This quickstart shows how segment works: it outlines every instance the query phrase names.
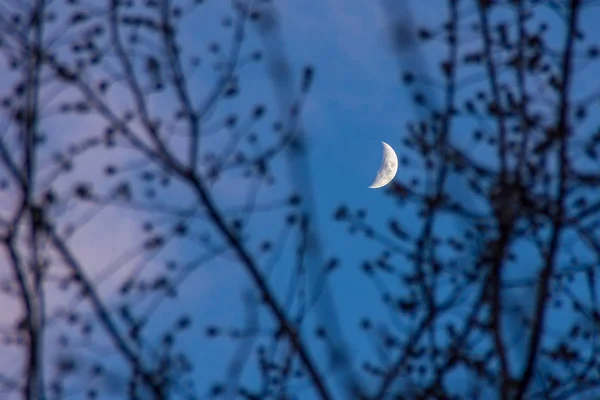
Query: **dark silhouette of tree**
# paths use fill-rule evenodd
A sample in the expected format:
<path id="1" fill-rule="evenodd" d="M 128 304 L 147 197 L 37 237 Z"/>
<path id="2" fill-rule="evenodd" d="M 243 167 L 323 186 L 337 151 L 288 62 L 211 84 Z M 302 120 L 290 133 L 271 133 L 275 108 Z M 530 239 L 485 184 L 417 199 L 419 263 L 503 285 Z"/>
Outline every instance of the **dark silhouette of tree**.
<path id="1" fill-rule="evenodd" d="M 413 98 L 415 119 L 399 139 L 400 174 L 384 192 L 407 218 L 391 217 L 386 227 L 370 223 L 366 210 L 343 204 L 333 212 L 335 220 L 382 248 L 379 257 L 358 264 L 380 295 L 382 307 L 357 322 L 374 346 L 373 357 L 357 361 L 337 319 L 335 299 L 327 288 L 340 261 L 327 255 L 344 249 L 324 249 L 318 230 L 301 113 L 319 66 L 293 66 L 281 38 L 276 2 L 255 0 L 208 4 L 200 0 L 94 1 L 7 0 L 0 4 L 1 98 L 0 164 L 2 263 L 3 342 L 0 387 L 7 398 L 256 399 L 413 399 L 442 398 L 563 399 L 599 396 L 597 264 L 600 257 L 597 147 L 600 142 L 593 111 L 598 101 L 592 71 L 600 50 L 583 18 L 595 12 L 595 1 L 542 2 L 533 0 L 489 1 L 448 0 L 435 2 L 445 21 L 431 26 L 415 22 L 405 2 L 385 1 L 380 4 L 388 21 L 390 48 L 401 68 L 400 81 Z M 200 272 L 210 266 L 243 272 L 250 287 L 212 296 L 218 301 L 240 297 L 246 311 L 233 328 L 197 319 L 181 293 L 186 282 L 199 283 Z M 207 341 L 228 340 L 227 363 L 221 379 L 211 383 L 196 374 L 194 367 L 204 363 L 178 342 L 188 336 Z M 127 221 L 141 224 L 141 232 L 120 243 L 116 254 L 89 255 L 88 246 Z M 427 71 L 428 46 L 434 49 L 436 69 Z M 260 98 L 259 86 L 273 88 L 274 99 Z M 111 222 L 105 214 L 116 209 L 120 220 Z M 200 325 L 204 338 L 191 332 Z"/>
<path id="2" fill-rule="evenodd" d="M 597 137 L 591 115 L 593 93 L 583 68 L 595 63 L 599 47 L 583 31 L 582 17 L 594 4 L 570 0 L 564 19 L 551 18 L 546 1 L 472 2 L 453 0 L 446 2 L 447 18 L 440 26 L 415 27 L 400 2 L 385 2 L 392 47 L 403 69 L 401 78 L 413 97 L 419 119 L 408 125 L 402 144 L 406 151 L 399 158 L 404 171 L 387 193 L 419 217 L 416 226 L 391 218 L 386 230 L 369 224 L 363 214 L 341 207 L 335 216 L 383 247 L 380 258 L 363 263 L 364 273 L 380 288 L 383 305 L 402 320 L 410 321 L 408 329 L 388 325 L 365 317 L 360 324 L 389 354 L 384 360 L 368 360 L 363 367 L 379 381 L 376 398 L 580 398 L 598 395 L 596 274 L 598 241 L 595 225 L 597 201 Z M 441 44 L 444 48 L 436 72 L 426 73 L 422 46 Z M 392 276 L 400 279 L 400 285 L 385 285 Z"/>

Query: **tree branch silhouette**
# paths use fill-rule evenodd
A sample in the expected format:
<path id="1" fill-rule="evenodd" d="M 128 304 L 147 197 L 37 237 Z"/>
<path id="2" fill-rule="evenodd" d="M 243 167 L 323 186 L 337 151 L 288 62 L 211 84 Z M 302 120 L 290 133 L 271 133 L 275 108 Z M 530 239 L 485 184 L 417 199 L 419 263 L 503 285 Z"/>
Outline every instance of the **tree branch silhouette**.
<path id="1" fill-rule="evenodd" d="M 403 92 L 413 107 L 392 117 L 408 121 L 395 142 L 401 173 L 382 192 L 376 216 L 350 198 L 333 211 L 333 222 L 317 219 L 321 199 L 313 187 L 310 126 L 303 114 L 310 100 L 329 78 L 317 59 L 296 68 L 296 54 L 286 45 L 279 8 L 289 5 L 256 0 L 205 3 L 193 0 L 62 2 L 8 0 L 0 5 L 0 246 L 6 269 L 0 268 L 0 347 L 0 386 L 3 395 L 35 400 L 72 397 L 151 399 L 415 399 L 438 398 L 567 399 L 600 394 L 598 271 L 600 241 L 597 107 L 599 90 L 592 84 L 600 53 L 590 21 L 599 2 L 576 0 L 567 2 L 450 0 L 427 3 L 382 1 L 384 21 L 390 55 L 396 60 Z M 364 275 L 352 283 L 371 308 L 358 316 L 334 290 L 347 284 L 355 266 Z M 333 248 L 326 239 L 341 225 L 361 245 Z M 357 318 L 362 341 L 356 343 L 347 315 Z"/>

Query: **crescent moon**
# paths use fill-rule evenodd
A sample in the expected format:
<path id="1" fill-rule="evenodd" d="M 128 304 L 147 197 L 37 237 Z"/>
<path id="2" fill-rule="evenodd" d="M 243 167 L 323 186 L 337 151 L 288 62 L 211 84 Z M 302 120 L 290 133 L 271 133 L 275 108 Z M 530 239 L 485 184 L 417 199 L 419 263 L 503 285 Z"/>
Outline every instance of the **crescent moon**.
<path id="1" fill-rule="evenodd" d="M 397 156 L 391 146 L 386 143 L 382 141 L 383 147 L 383 155 L 381 165 L 373 182 L 368 188 L 380 188 L 386 185 L 393 179 L 397 172 L 398 166 L 398 161 Z"/>

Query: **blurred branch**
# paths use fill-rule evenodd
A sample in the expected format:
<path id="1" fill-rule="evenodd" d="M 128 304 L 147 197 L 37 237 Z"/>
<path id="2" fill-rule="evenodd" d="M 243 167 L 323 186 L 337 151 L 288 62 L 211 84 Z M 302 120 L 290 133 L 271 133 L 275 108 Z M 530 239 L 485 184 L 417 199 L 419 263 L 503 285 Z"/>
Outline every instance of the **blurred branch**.
<path id="1" fill-rule="evenodd" d="M 189 149 L 189 167 L 193 172 L 197 167 L 197 160 L 199 148 L 200 125 L 200 121 L 196 111 L 194 109 L 187 88 L 187 84 L 185 76 L 182 71 L 179 54 L 180 52 L 175 41 L 175 29 L 171 22 L 170 16 L 171 8 L 171 2 L 168 0 L 162 0 L 161 14 L 162 36 L 166 50 L 167 57 L 173 76 L 173 84 L 178 97 L 187 118 L 189 125 L 189 134 L 190 138 Z"/>
<path id="2" fill-rule="evenodd" d="M 555 132 L 559 141 L 559 177 L 557 194 L 555 200 L 556 212 L 552 220 L 552 231 L 548 249 L 544 258 L 544 266 L 540 274 L 540 282 L 536 296 L 534 317 L 530 334 L 528 352 L 524 371 L 519 381 L 515 398 L 521 398 L 526 391 L 532 379 L 538 354 L 547 311 L 546 304 L 548 299 L 550 280 L 555 269 L 557 261 L 556 259 L 565 223 L 566 209 L 567 182 L 570 166 L 568 158 L 570 134 L 569 106 L 573 68 L 572 54 L 578 28 L 579 8 L 581 4 L 581 0 L 570 0 L 570 16 L 565 41 L 565 46 L 561 66 L 561 84 L 560 89 L 561 99 L 558 108 L 558 121 Z"/>
<path id="3" fill-rule="evenodd" d="M 54 230 L 52 226 L 44 221 L 44 229 L 48 236 L 50 241 L 71 271 L 72 279 L 79 283 L 82 287 L 82 291 L 85 297 L 89 299 L 98 318 L 115 344 L 118 349 L 129 362 L 134 370 L 139 372 L 142 379 L 158 400 L 166 399 L 167 395 L 163 392 L 163 388 L 152 373 L 143 366 L 142 361 L 136 351 L 128 344 L 126 340 L 120 333 L 108 310 L 103 303 L 96 291 L 93 285 L 89 280 L 79 264 L 66 245 Z"/>
<path id="4" fill-rule="evenodd" d="M 497 220 L 499 232 L 499 238 L 494 243 L 491 257 L 492 261 L 491 272 L 487 278 L 490 282 L 491 292 L 491 319 L 493 339 L 500 362 L 502 384 L 501 389 L 501 398 L 507 398 L 511 378 L 503 336 L 504 329 L 502 322 L 501 297 L 501 279 L 505 256 L 511 240 L 514 220 L 514 216 L 508 216 L 505 210 L 510 209 L 510 205 L 503 203 L 498 205 Z M 487 2 L 480 1 L 478 11 L 483 41 L 484 54 L 487 76 L 493 98 L 492 113 L 496 118 L 498 133 L 498 158 L 500 162 L 500 170 L 498 180 L 498 184 L 503 186 L 507 180 L 507 164 L 508 160 L 507 153 L 508 140 L 504 108 L 500 96 L 500 92 L 498 84 L 498 75 L 492 49 L 492 42 L 490 31 Z M 502 193 L 503 201 L 510 202 L 510 197 Z"/>

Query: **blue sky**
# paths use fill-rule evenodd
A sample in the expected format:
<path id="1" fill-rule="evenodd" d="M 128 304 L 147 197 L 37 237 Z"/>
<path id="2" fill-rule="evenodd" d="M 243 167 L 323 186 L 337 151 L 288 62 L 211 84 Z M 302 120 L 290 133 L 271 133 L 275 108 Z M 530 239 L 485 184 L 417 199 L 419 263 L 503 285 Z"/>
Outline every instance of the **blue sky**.
<path id="1" fill-rule="evenodd" d="M 410 55 L 401 61 L 390 48 L 386 28 L 388 14 L 378 3 L 355 0 L 275 0 L 284 48 L 290 63 L 295 83 L 299 82 L 301 68 L 308 63 L 315 67 L 315 80 L 302 112 L 302 122 L 309 149 L 308 161 L 314 191 L 316 215 L 325 258 L 335 255 L 340 257 L 342 267 L 334 273 L 329 284 L 346 342 L 351 348 L 355 363 L 372 354 L 372 344 L 357 328 L 360 316 L 368 315 L 386 322 L 388 317 L 382 310 L 378 293 L 360 270 L 361 261 L 379 255 L 380 246 L 359 236 L 347 234 L 346 226 L 332 222 L 332 211 L 341 204 L 364 208 L 371 224 L 384 229 L 390 217 L 398 218 L 416 234 L 420 228 L 413 206 L 399 207 L 380 190 L 367 190 L 381 161 L 381 140 L 399 150 L 407 122 L 415 118 L 417 111 L 410 101 L 412 95 L 400 84 L 400 61 L 411 63 Z M 228 254 L 196 269 L 180 287 L 178 301 L 161 303 L 160 308 L 151 302 L 140 304 L 140 310 L 155 307 L 148 331 L 149 339 L 156 338 L 183 312 L 190 313 L 194 320 L 191 330 L 178 339 L 177 344 L 194 362 L 193 381 L 202 394 L 212 381 L 222 379 L 236 348 L 228 338 L 207 341 L 202 338 L 206 325 L 240 328 L 245 316 L 244 295 L 251 286 L 247 276 Z M 142 215 L 123 208 L 108 208 L 93 220 L 73 240 L 74 247 L 94 277 L 103 275 L 110 263 L 139 244 Z M 268 111 L 265 121 L 256 125 L 264 133 L 277 115 L 278 99 L 261 63 L 244 66 L 241 77 L 242 95 L 219 109 L 206 125 L 215 126 L 233 110 L 248 114 L 257 101 L 267 103 Z M 213 38 L 228 44 L 230 38 L 219 29 L 221 18 L 231 14 L 226 2 L 207 1 L 184 25 L 182 40 L 183 51 L 194 52 Z M 183 240 L 172 244 L 146 269 L 135 259 L 108 278 L 101 288 L 105 297 L 112 300 L 116 285 L 137 265 L 150 275 L 166 258 L 192 259 L 199 254 L 197 241 Z M 236 173 L 231 173 L 212 187 L 219 206 L 225 209 L 238 204 L 252 188 Z M 269 280 L 279 296 L 285 298 L 293 274 L 295 237 L 291 236 Z M 254 216 L 247 233 L 250 246 L 255 246 L 263 236 L 280 235 L 284 229 L 278 221 L 285 212 Z M 280 159 L 273 165 L 283 180 L 273 187 L 260 188 L 258 198 L 264 202 L 286 197 L 290 186 L 285 159 Z M 208 67 L 215 62 L 208 57 L 202 60 L 204 67 L 188 82 L 198 90 L 198 102 L 208 93 L 215 77 Z M 439 22 L 445 15 L 435 2 L 412 2 L 416 20 L 432 24 Z M 101 130 L 101 121 L 86 121 L 90 125 L 69 124 L 60 118 L 56 123 L 47 121 L 47 129 L 59 131 L 68 139 L 87 130 L 88 125 Z M 189 192 L 175 183 L 169 191 L 158 195 L 162 202 L 178 205 L 193 202 Z M 106 159 L 99 153 L 94 157 L 80 160 L 77 166 L 86 172 L 87 179 L 99 175 Z M 315 316 L 308 319 L 304 333 L 312 353 L 319 361 L 326 357 L 320 344 L 312 338 Z M 507 272 L 526 275 L 533 270 L 522 265 L 535 264 L 536 258 L 524 243 L 518 250 L 522 254 L 521 264 Z M 435 62 L 446 55 L 444 47 L 434 45 L 426 49 L 429 71 L 436 78 Z M 219 133 L 202 140 L 206 148 L 222 149 L 229 137 Z M 173 108 L 170 97 L 153 98 L 151 107 L 158 112 Z M 450 219 L 443 219 L 438 226 L 441 233 L 449 234 L 464 227 Z M 245 48 L 252 49 L 265 44 L 250 26 Z M 472 122 L 459 121 L 453 126 L 456 142 L 461 143 L 461 132 L 472 127 Z M 450 181 L 456 195 L 467 201 L 473 200 L 462 193 L 460 177 L 453 177 Z M 474 148 L 467 149 L 483 161 L 491 161 L 489 149 Z M 251 383 L 256 378 L 254 365 L 248 364 L 242 379 Z M 128 103 L 124 91 L 111 94 L 111 104 Z M 125 151 L 110 155 L 118 163 L 132 161 L 129 153 Z M 81 360 L 106 357 L 104 352 L 86 351 Z M 400 167 L 396 180 L 404 180 L 416 172 Z M 85 208 L 73 206 L 71 221 L 86 213 Z M 566 313 L 554 315 L 549 324 L 559 326 Z M 272 321 L 261 314 L 260 325 L 267 330 L 272 326 Z M 118 377 L 119 363 L 114 360 L 116 389 L 124 383 Z M 532 293 L 515 293 L 515 299 L 526 302 Z M 181 150 L 186 146 L 183 140 L 174 139 L 171 145 Z M 66 178 L 56 183 L 66 191 L 72 181 Z M 520 362 L 519 348 L 515 347 L 513 359 L 517 369 Z M 554 26 L 560 27 L 560 18 L 548 12 Z M 464 2 L 463 12 L 473 12 L 472 2 Z M 582 18 L 591 26 L 594 21 L 590 13 Z M 305 390 L 301 399 L 313 399 L 310 390 Z M 399 325 L 410 326 L 410 321 L 393 321 Z M 54 349 L 49 345 L 49 358 L 56 356 Z M 584 83 L 577 82 L 583 92 L 589 86 Z M 203 224 L 198 223 L 198 236 L 202 235 Z M 465 315 L 455 315 L 458 322 Z M 88 343 L 84 347 L 89 350 L 94 347 Z M 101 190 L 109 186 L 99 183 Z"/>

